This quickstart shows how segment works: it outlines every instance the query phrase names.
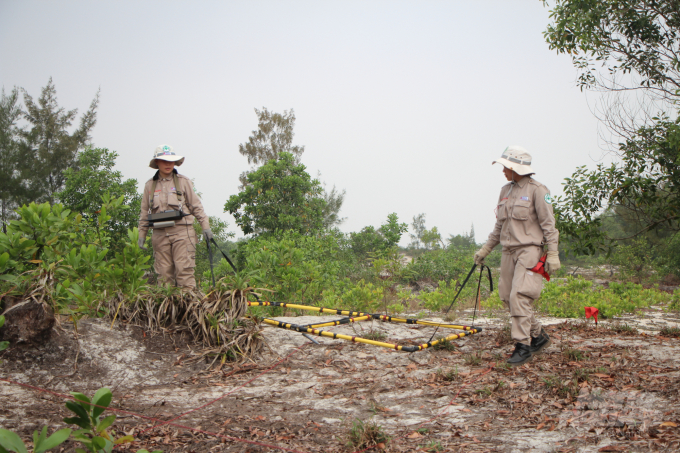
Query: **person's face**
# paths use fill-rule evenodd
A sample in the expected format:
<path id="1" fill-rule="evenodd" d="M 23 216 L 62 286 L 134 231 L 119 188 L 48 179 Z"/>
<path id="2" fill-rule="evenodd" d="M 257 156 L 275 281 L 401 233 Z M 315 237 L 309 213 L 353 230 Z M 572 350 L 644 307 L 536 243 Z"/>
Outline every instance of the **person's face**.
<path id="1" fill-rule="evenodd" d="M 508 182 L 513 180 L 513 175 L 514 171 L 503 166 L 503 172 Z"/>
<path id="2" fill-rule="evenodd" d="M 160 173 L 164 176 L 168 176 L 173 170 L 175 166 L 175 162 L 171 162 L 163 160 L 157 159 L 156 158 L 156 163 L 159 169 Z"/>

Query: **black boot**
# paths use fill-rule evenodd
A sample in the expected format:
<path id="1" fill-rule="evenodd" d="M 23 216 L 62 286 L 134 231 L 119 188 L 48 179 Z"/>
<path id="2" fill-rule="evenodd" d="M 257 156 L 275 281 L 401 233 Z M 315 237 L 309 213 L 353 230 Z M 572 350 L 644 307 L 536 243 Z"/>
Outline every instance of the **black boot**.
<path id="1" fill-rule="evenodd" d="M 528 362 L 532 359 L 532 350 L 531 346 L 520 343 L 516 343 L 514 351 L 512 355 L 506 362 L 511 366 L 519 366 L 524 364 Z"/>
<path id="2" fill-rule="evenodd" d="M 531 350 L 532 354 L 536 354 L 542 352 L 542 350 L 550 345 L 551 341 L 549 337 L 542 327 L 540 334 L 538 337 L 531 339 Z"/>

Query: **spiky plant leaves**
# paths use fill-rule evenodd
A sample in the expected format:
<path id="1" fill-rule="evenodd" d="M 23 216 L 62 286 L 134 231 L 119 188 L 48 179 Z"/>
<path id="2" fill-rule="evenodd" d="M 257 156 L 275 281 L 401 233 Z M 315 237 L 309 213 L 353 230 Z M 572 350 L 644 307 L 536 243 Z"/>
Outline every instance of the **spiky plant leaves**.
<path id="1" fill-rule="evenodd" d="M 263 345 L 259 324 L 254 320 L 246 317 L 248 297 L 252 294 L 259 296 L 260 290 L 249 285 L 246 277 L 228 276 L 219 280 L 211 291 L 206 294 L 197 289 L 151 288 L 144 292 L 131 297 L 119 293 L 109 301 L 109 312 L 113 313 L 118 312 L 119 319 L 143 325 L 152 330 L 167 328 L 184 329 L 189 331 L 194 339 L 204 346 L 203 356 L 209 355 L 239 362 L 248 359 L 260 351 Z"/>

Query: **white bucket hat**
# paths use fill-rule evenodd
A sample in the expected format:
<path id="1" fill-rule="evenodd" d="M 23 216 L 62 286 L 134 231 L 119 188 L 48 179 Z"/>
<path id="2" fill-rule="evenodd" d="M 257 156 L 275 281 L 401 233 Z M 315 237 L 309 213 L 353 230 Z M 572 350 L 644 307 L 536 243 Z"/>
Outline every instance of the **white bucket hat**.
<path id="1" fill-rule="evenodd" d="M 523 148 L 519 146 L 514 145 L 506 148 L 500 158 L 493 161 L 491 164 L 498 163 L 522 176 L 524 176 L 535 173 L 531 167 L 532 159 L 531 155 Z"/>
<path id="2" fill-rule="evenodd" d="M 160 145 L 155 149 L 153 158 L 150 162 L 149 166 L 154 169 L 159 169 L 156 163 L 156 159 L 172 162 L 175 162 L 175 166 L 180 166 L 184 161 L 185 157 L 176 155 L 172 147 L 168 145 Z"/>

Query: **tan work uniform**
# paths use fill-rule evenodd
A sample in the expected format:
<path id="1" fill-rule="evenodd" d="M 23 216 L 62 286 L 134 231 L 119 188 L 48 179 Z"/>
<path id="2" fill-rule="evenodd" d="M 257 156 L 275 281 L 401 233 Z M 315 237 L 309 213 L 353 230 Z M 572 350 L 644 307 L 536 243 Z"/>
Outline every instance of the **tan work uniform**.
<path id="1" fill-rule="evenodd" d="M 543 286 L 542 276 L 530 270 L 537 264 L 542 255 L 544 246 L 550 251 L 558 251 L 559 232 L 556 228 L 549 190 L 544 185 L 526 175 L 519 181 L 506 184 L 501 190 L 497 207 L 497 222 L 486 243 L 491 249 L 500 243 L 502 247 L 501 272 L 499 284 L 499 296 L 509 309 L 512 319 L 512 337 L 516 342 L 531 345 L 531 337 L 537 337 L 541 330 L 541 325 L 535 318 L 533 311 L 533 301 L 539 297 Z"/>
<path id="2" fill-rule="evenodd" d="M 174 179 L 172 175 L 168 178 L 162 178 L 158 174 L 146 182 L 142 199 L 139 226 L 140 234 L 148 231 L 148 221 L 149 207 L 151 213 L 157 213 L 169 210 L 179 210 L 180 204 L 177 193 L 178 189 L 183 194 L 182 211 L 189 215 L 177 221 L 175 226 L 164 228 L 154 228 L 152 238 L 155 263 L 154 268 L 165 284 L 174 284 L 180 287 L 196 288 L 194 273 L 197 238 L 193 225 L 194 215 L 204 230 L 209 228 L 209 220 L 204 211 L 200 200 L 193 190 L 192 182 L 186 176 L 176 174 L 180 188 L 175 187 Z M 157 178 L 155 192 L 151 194 L 154 178 Z"/>

